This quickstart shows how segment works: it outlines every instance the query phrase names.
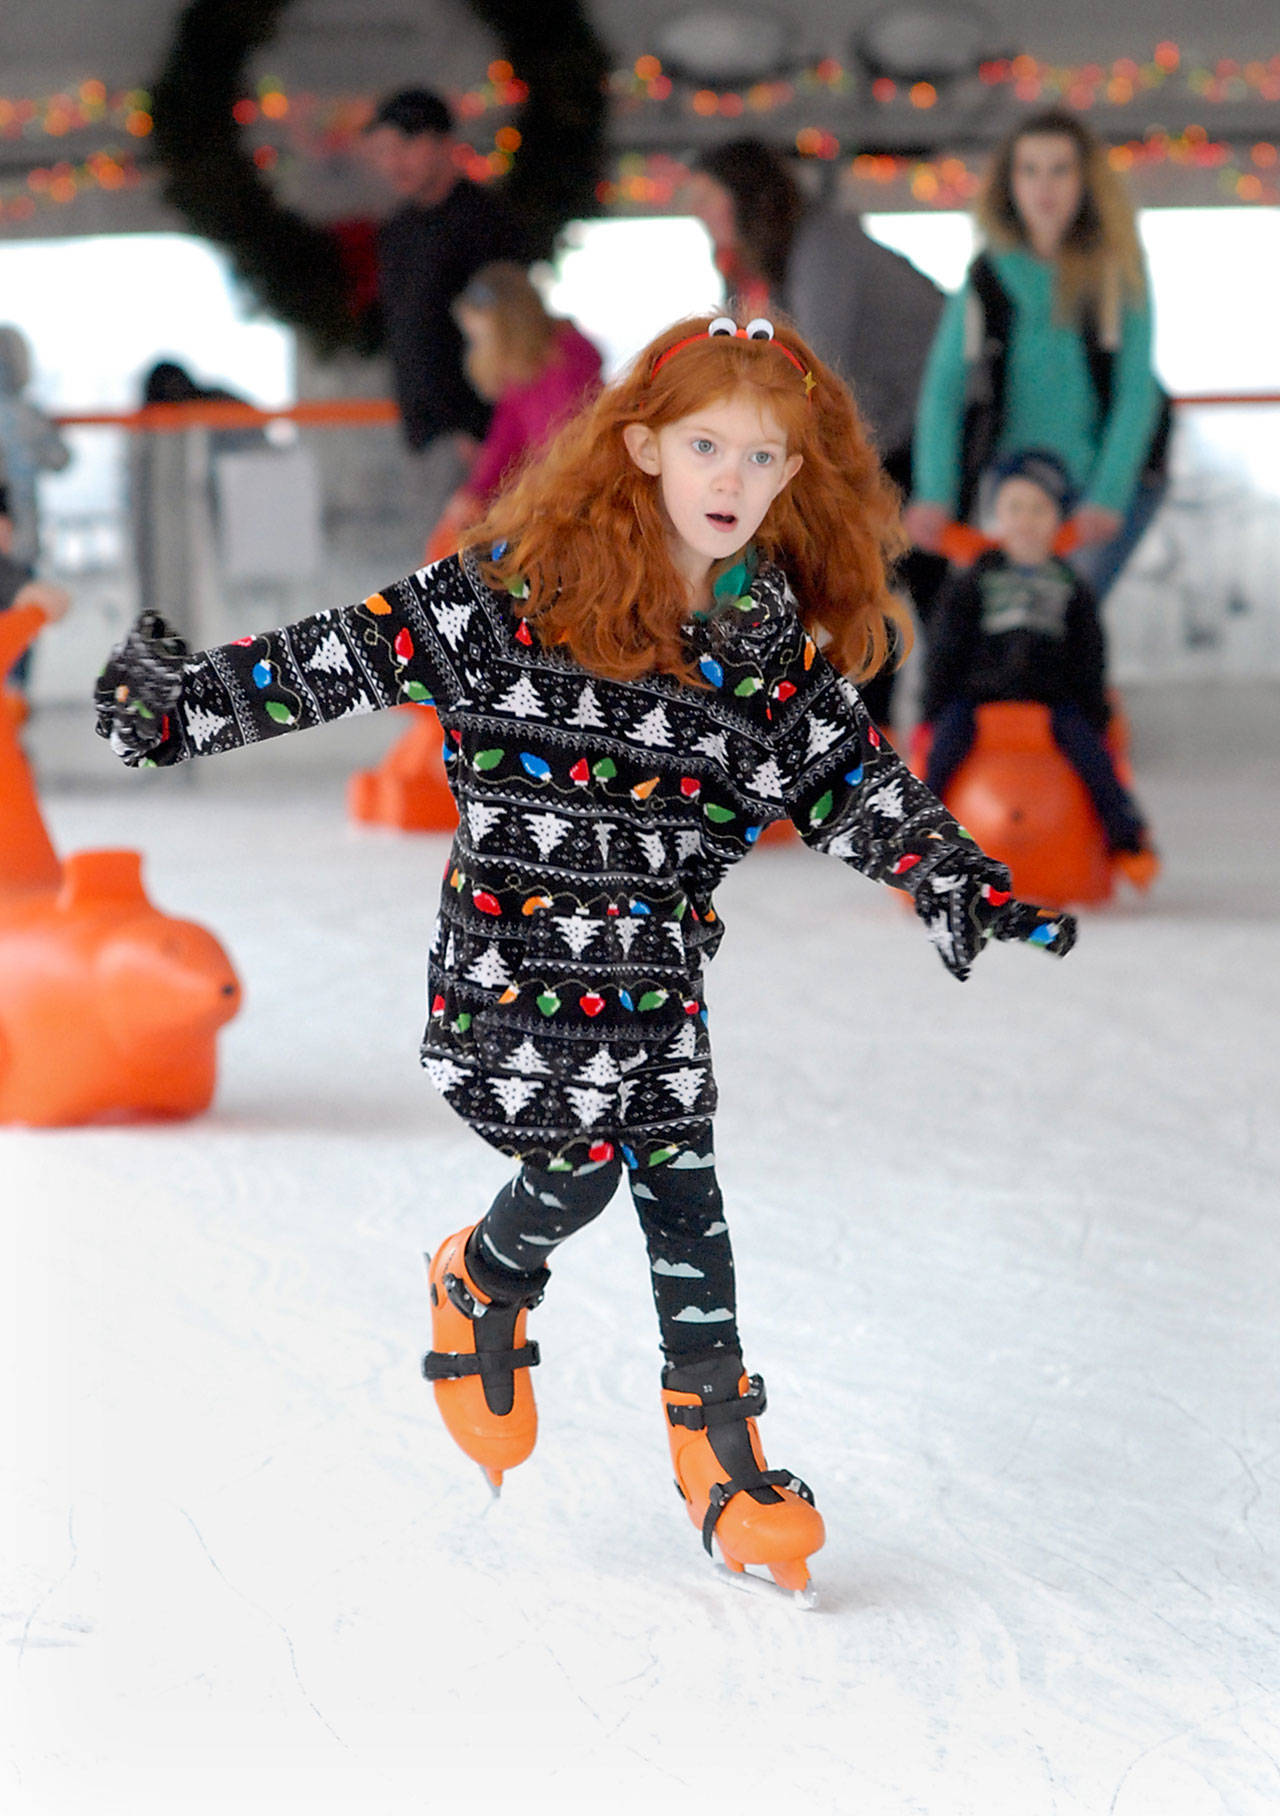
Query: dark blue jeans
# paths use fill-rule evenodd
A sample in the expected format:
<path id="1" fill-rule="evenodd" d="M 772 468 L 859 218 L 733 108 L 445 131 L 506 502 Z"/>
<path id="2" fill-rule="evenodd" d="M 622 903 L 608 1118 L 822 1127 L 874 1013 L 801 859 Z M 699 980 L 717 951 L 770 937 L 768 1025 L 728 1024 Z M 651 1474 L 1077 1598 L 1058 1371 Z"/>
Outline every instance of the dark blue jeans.
<path id="1" fill-rule="evenodd" d="M 1076 705 L 1063 703 L 1049 708 L 1053 739 L 1085 786 L 1102 822 L 1112 851 L 1136 850 L 1144 843 L 1145 825 L 1135 800 L 1120 782 L 1103 736 Z M 940 797 L 973 745 L 976 729 L 974 704 L 957 700 L 943 709 L 933 721 L 933 734 L 925 780 L 931 791 Z"/>

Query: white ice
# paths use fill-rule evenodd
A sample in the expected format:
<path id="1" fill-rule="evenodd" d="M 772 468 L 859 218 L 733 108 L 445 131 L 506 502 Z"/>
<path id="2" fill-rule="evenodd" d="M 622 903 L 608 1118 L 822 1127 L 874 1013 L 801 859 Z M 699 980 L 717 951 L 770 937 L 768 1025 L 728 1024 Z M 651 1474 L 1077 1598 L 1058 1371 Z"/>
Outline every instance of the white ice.
<path id="1" fill-rule="evenodd" d="M 542 1437 L 499 1501 L 445 1435 L 417 1366 L 428 1329 L 422 1251 L 482 1210 L 509 1170 L 436 1099 L 416 1064 L 424 959 L 445 843 L 348 827 L 341 778 L 395 728 L 367 720 L 207 764 L 200 775 L 127 776 L 60 719 L 41 732 L 49 817 L 61 848 L 137 844 L 156 902 L 217 931 L 246 981 L 247 1006 L 222 1037 L 220 1088 L 211 1114 L 183 1126 L 0 1132 L 6 1335 L 4 1689 L 0 1806 L 5 1812 L 656 1812 L 768 1809 L 861 1816 L 1267 1816 L 1280 1807 L 1280 1482 L 1277 1313 L 1280 727 L 1275 686 L 1134 695 L 1139 782 L 1167 860 L 1156 894 L 1090 914 L 1068 962 L 1001 946 L 960 989 L 892 895 L 801 849 L 760 850 L 721 893 L 728 934 L 709 983 L 723 1104 L 717 1139 L 735 1243 L 748 1364 L 768 1379 L 767 1452 L 811 1481 L 828 1525 L 815 1614 L 716 1578 L 672 1489 L 658 1399 L 656 1335 L 639 1233 L 626 1196 L 555 1257 L 553 1289 L 535 1316 Z"/>

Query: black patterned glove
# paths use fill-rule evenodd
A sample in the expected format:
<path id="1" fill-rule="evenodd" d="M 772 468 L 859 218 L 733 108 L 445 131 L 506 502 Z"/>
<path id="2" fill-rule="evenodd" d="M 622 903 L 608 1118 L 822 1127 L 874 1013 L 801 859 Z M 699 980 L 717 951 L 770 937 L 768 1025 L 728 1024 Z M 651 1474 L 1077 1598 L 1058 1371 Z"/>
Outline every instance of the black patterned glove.
<path id="1" fill-rule="evenodd" d="M 183 693 L 183 663 L 188 653 L 187 646 L 158 613 L 148 610 L 139 617 L 122 643 L 114 647 L 95 685 L 96 732 L 109 741 L 112 749 L 129 767 L 174 761 L 179 753 L 179 741 L 173 738 L 170 717 Z"/>
<path id="2" fill-rule="evenodd" d="M 979 851 L 960 851 L 936 864 L 915 891 L 914 904 L 947 969 L 960 981 L 967 979 L 973 963 L 988 939 L 1015 940 L 1041 946 L 1056 956 L 1065 956 L 1075 943 L 1077 927 L 1073 916 L 1021 901 L 1011 894 L 1009 870 Z"/>

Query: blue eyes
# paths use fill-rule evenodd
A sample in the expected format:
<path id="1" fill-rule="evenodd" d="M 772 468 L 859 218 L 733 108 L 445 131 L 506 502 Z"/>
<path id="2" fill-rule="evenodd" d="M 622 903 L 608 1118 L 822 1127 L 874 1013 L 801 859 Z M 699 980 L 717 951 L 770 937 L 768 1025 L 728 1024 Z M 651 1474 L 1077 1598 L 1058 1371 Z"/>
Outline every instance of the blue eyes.
<path id="1" fill-rule="evenodd" d="M 759 466 L 767 466 L 773 463 L 775 459 L 774 454 L 767 450 L 755 450 L 747 457 L 750 462 Z M 709 454 L 715 451 L 715 444 L 710 438 L 698 437 L 691 444 L 693 451 L 697 454 Z"/>

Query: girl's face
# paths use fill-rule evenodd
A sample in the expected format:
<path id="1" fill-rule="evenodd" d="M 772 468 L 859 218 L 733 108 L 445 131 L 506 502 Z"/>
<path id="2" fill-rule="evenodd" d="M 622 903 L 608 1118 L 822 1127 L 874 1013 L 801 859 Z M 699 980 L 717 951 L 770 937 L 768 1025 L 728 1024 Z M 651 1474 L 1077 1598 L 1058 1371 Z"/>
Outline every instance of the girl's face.
<path id="1" fill-rule="evenodd" d="M 1060 133 L 1032 134 L 1020 138 L 1015 144 L 1011 163 L 1010 184 L 1015 209 L 1035 250 L 1045 256 L 1054 254 L 1077 216 L 1083 196 L 1083 175 L 1077 146 L 1072 138 Z"/>
<path id="2" fill-rule="evenodd" d="M 622 434 L 630 456 L 641 470 L 658 478 L 660 500 L 674 563 L 690 584 L 695 601 L 705 596 L 710 567 L 741 550 L 753 538 L 770 507 L 802 465 L 801 455 L 788 452 L 786 435 L 772 414 L 750 391 L 738 391 L 654 431 L 644 424 L 629 424 Z"/>

